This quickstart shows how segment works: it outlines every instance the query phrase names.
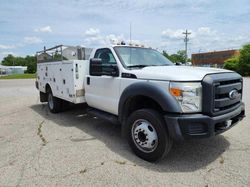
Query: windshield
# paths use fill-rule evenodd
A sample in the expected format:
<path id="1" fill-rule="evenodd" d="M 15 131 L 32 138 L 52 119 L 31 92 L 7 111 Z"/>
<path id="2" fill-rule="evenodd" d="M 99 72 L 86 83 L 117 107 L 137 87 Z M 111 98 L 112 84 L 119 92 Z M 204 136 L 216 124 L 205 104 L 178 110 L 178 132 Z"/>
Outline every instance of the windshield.
<path id="1" fill-rule="evenodd" d="M 156 50 L 148 48 L 131 47 L 125 46 L 116 46 L 114 48 L 118 56 L 124 65 L 129 68 L 136 67 L 141 68 L 139 67 L 154 66 L 160 66 L 173 65 L 173 63 Z"/>

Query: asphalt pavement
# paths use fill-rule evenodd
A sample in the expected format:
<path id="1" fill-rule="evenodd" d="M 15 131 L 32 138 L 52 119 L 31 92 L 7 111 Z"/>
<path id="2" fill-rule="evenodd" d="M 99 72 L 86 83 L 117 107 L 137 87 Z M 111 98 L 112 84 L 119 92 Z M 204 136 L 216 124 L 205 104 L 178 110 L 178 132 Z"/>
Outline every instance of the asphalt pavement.
<path id="1" fill-rule="evenodd" d="M 174 144 L 173 148 L 166 158 L 156 163 L 151 163 L 141 160 L 132 153 L 126 141 L 121 136 L 120 127 L 90 116 L 86 115 L 84 105 L 79 105 L 59 114 L 51 114 L 48 110 L 47 105 L 39 102 L 38 92 L 35 87 L 34 80 L 0 80 L 0 186 L 131 186 L 228 186 L 250 186 L 250 78 L 244 78 L 244 95 L 243 99 L 246 105 L 246 118 L 236 126 L 221 135 L 209 139 L 191 140 Z"/>

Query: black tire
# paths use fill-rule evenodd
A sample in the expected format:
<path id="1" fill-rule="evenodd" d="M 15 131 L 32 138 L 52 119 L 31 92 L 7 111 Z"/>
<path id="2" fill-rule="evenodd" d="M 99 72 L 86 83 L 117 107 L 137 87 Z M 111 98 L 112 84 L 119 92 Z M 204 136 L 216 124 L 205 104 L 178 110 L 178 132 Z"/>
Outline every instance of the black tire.
<path id="1" fill-rule="evenodd" d="M 62 100 L 56 97 L 54 97 L 51 90 L 50 89 L 47 93 L 48 101 L 48 107 L 50 111 L 50 112 L 55 113 L 61 112 L 62 110 Z"/>
<path id="2" fill-rule="evenodd" d="M 170 150 L 173 142 L 171 138 L 168 133 L 166 125 L 161 115 L 157 111 L 150 109 L 141 109 L 132 113 L 128 118 L 126 125 L 126 133 L 128 142 L 131 148 L 136 155 L 141 158 L 147 161 L 153 162 L 159 160 L 165 156 Z M 145 136 L 144 141 L 139 140 L 140 138 L 140 132 L 142 138 L 144 133 Z M 151 141 L 156 137 L 157 137 L 156 141 Z M 153 148 L 149 147 L 153 145 Z M 146 127 L 150 130 L 145 129 Z M 146 146 L 146 148 L 141 146 Z M 150 141 L 152 142 L 150 145 Z M 143 127 L 145 130 L 144 132 Z"/>

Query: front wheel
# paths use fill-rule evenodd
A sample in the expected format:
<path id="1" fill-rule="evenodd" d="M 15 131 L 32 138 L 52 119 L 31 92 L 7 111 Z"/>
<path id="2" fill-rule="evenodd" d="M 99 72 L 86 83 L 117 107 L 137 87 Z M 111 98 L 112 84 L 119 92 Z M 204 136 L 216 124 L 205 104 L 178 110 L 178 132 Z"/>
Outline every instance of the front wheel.
<path id="1" fill-rule="evenodd" d="M 172 146 L 172 140 L 169 135 L 167 130 L 166 125 L 161 115 L 157 111 L 150 109 L 141 109 L 132 113 L 129 117 L 127 121 L 127 134 L 128 142 L 131 148 L 136 155 L 145 160 L 150 161 L 156 161 L 164 157 L 170 150 Z"/>

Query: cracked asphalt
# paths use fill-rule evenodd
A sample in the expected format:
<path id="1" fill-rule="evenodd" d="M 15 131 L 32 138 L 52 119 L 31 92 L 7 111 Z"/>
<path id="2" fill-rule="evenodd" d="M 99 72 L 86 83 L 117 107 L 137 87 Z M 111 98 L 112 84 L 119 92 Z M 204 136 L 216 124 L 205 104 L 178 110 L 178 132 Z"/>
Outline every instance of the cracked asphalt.
<path id="1" fill-rule="evenodd" d="M 38 92 L 35 88 L 34 80 L 0 80 L 0 186 L 205 186 L 250 186 L 250 93 L 250 78 L 244 78 L 244 99 L 246 106 L 246 118 L 236 126 L 223 134 L 210 139 L 195 140 L 175 143 L 169 155 L 158 163 L 149 163 L 140 159 L 133 154 L 120 134 L 120 127 L 86 115 L 84 105 L 76 106 L 60 114 L 50 114 L 46 105 L 39 102 Z"/>

